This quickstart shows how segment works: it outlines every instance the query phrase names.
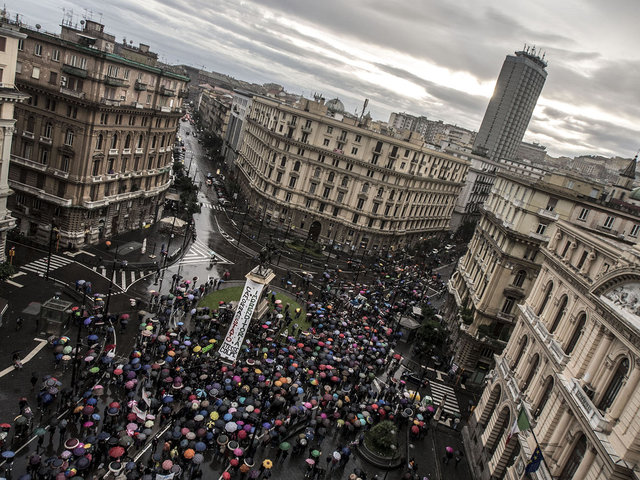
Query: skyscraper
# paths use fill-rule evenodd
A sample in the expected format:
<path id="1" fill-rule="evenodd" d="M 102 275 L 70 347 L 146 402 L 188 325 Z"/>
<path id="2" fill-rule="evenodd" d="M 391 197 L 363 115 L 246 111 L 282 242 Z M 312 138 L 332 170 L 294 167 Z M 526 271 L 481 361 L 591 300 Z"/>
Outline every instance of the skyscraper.
<path id="1" fill-rule="evenodd" d="M 481 126 L 474 143 L 474 153 L 485 156 L 493 160 L 508 159 L 515 158 L 517 150 L 523 138 L 547 75 L 544 54 L 541 58 L 536 52 L 535 47 L 526 47 L 523 51 L 515 52 L 515 56 L 507 55 L 498 78 L 494 92 L 486 111 Z"/>

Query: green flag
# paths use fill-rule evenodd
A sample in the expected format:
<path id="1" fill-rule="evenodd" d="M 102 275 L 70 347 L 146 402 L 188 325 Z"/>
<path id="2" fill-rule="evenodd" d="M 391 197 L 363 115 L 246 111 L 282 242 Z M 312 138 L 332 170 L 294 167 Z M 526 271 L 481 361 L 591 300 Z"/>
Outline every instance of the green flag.
<path id="1" fill-rule="evenodd" d="M 518 417 L 517 422 L 518 428 L 520 432 L 528 430 L 531 427 L 528 416 L 524 408 L 521 408 Z"/>

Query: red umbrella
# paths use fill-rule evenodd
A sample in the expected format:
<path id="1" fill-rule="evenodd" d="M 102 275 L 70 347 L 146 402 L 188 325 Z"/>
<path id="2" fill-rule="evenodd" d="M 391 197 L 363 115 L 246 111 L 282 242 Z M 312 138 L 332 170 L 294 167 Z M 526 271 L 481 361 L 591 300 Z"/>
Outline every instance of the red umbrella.
<path id="1" fill-rule="evenodd" d="M 121 446 L 115 446 L 110 449 L 108 453 L 111 458 L 118 458 L 122 456 L 125 452 L 125 449 Z"/>

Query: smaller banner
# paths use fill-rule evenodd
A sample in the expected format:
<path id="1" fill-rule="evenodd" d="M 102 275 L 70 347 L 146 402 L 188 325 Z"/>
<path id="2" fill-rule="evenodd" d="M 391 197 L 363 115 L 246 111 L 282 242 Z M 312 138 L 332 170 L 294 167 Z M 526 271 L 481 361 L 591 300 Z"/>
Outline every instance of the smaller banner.
<path id="1" fill-rule="evenodd" d="M 247 279 L 245 286 L 237 307 L 229 329 L 219 350 L 219 355 L 233 363 L 236 359 L 242 345 L 252 317 L 259 300 L 264 285 Z"/>
<path id="2" fill-rule="evenodd" d="M 173 480 L 175 474 L 173 471 L 172 473 L 164 475 L 160 474 L 156 474 L 155 476 L 155 480 Z"/>

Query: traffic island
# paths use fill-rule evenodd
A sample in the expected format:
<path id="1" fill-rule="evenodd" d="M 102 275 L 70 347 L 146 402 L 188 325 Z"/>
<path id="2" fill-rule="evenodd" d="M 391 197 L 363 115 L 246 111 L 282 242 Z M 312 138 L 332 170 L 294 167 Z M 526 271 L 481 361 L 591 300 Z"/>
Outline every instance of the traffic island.
<path id="1" fill-rule="evenodd" d="M 364 439 L 358 446 L 357 450 L 362 459 L 371 464 L 379 468 L 389 470 L 400 467 L 402 463 L 402 459 L 398 452 L 401 451 L 399 444 L 400 440 L 397 427 L 393 422 L 385 420 L 377 424 L 365 433 Z"/>

